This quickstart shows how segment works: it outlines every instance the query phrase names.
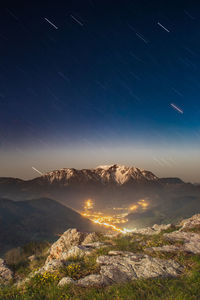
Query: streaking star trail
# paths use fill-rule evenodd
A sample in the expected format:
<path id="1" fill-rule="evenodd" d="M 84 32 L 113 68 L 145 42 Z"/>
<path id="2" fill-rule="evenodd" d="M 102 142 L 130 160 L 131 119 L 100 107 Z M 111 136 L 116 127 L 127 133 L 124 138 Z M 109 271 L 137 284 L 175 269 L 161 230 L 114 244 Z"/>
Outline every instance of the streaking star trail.
<path id="1" fill-rule="evenodd" d="M 71 18 L 81 26 L 83 26 L 83 23 L 82 23 L 76 18 L 72 15 L 70 15 Z"/>
<path id="2" fill-rule="evenodd" d="M 46 18 L 44 18 L 50 25 L 56 29 L 58 29 L 58 27 L 48 19 Z"/>
<path id="3" fill-rule="evenodd" d="M 0 89 L 0 167 L 1 176 L 12 176 L 26 179 L 42 175 L 31 168 L 34 164 L 43 170 L 49 170 L 70 166 L 80 169 L 103 164 L 119 163 L 125 165 L 133 165 L 151 170 L 163 177 L 171 176 L 172 172 L 184 180 L 199 182 L 198 156 L 195 146 L 200 144 L 199 133 L 199 99 L 200 41 L 199 37 L 200 25 L 198 16 L 199 4 L 191 1 L 184 5 L 176 5 L 176 1 L 149 1 L 144 5 L 143 1 L 83 1 L 56 1 L 24 1 L 21 5 L 16 1 L 4 8 L 1 14 L 2 27 L 0 33 L 2 59 L 0 69 L 1 84 Z M 172 155 L 177 164 L 173 165 L 164 159 Z M 191 160 L 189 171 L 187 160 L 190 156 Z M 15 149 L 23 149 L 24 154 Z M 185 152 L 180 157 L 180 150 Z"/>
<path id="4" fill-rule="evenodd" d="M 167 32 L 169 33 L 170 31 L 164 26 L 159 22 L 157 24 Z"/>
<path id="5" fill-rule="evenodd" d="M 41 175 L 45 175 L 44 174 L 34 167 L 32 167 L 32 169 Z"/>
<path id="6" fill-rule="evenodd" d="M 183 114 L 183 110 L 176 106 L 175 104 L 171 103 L 170 105 L 177 111 L 182 114 Z"/>

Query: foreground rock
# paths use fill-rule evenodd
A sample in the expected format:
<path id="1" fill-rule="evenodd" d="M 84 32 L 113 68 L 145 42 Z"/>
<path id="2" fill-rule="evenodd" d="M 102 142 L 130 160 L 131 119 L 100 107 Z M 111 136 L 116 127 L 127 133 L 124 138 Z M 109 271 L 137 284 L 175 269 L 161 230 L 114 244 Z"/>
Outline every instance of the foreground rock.
<path id="1" fill-rule="evenodd" d="M 67 265 L 70 258 L 77 258 L 77 257 L 81 258 L 92 253 L 96 249 L 104 246 L 106 244 L 98 242 L 99 236 L 95 233 L 85 233 L 81 232 L 76 229 L 70 229 L 63 233 L 63 234 L 51 247 L 49 251 L 49 256 L 48 256 L 44 265 L 38 272 L 42 273 L 43 272 L 52 272 L 58 269 L 64 265 Z"/>
<path id="2" fill-rule="evenodd" d="M 51 246 L 49 255 L 47 259 L 47 263 L 48 262 L 55 259 L 60 260 L 62 260 L 62 256 L 64 256 L 68 251 L 71 247 L 81 245 L 84 240 L 86 237 L 86 233 L 79 232 L 77 229 L 70 229 L 68 230 L 62 234 L 62 236 Z"/>
<path id="3" fill-rule="evenodd" d="M 164 234 L 164 237 L 171 241 L 183 241 L 184 243 L 184 244 L 180 246 L 179 250 L 182 251 L 183 251 L 196 254 L 200 254 L 200 234 L 193 233 L 191 232 L 175 231 L 175 232 Z"/>
<path id="4" fill-rule="evenodd" d="M 185 219 L 180 222 L 179 226 L 181 226 L 180 231 L 183 231 L 194 228 L 195 227 L 199 227 L 200 225 L 200 214 L 197 214 L 191 217 L 192 218 Z"/>
<path id="5" fill-rule="evenodd" d="M 75 282 L 72 278 L 68 277 L 65 277 L 63 278 L 59 281 L 58 286 L 62 286 L 70 284 L 74 284 Z"/>
<path id="6" fill-rule="evenodd" d="M 183 270 L 182 266 L 176 262 L 172 260 L 165 260 L 151 257 L 147 255 L 141 254 L 135 254 L 131 252 L 115 251 L 110 251 L 109 255 L 101 256 L 97 257 L 97 262 L 100 266 L 100 274 L 86 276 L 85 278 L 78 280 L 77 284 L 82 286 L 97 285 L 109 285 L 115 283 L 121 283 L 140 278 L 168 277 L 174 277 L 180 275 Z"/>
<path id="7" fill-rule="evenodd" d="M 99 256 L 96 260 L 100 270 L 98 274 L 90 274 L 87 276 L 76 281 L 69 277 L 65 277 L 60 280 L 59 285 L 73 284 L 87 287 L 88 286 L 106 286 L 115 283 L 121 283 L 142 278 L 169 277 L 175 277 L 181 274 L 184 268 L 178 263 L 172 260 L 166 260 L 151 256 L 144 253 L 138 254 L 126 251 L 114 251 L 109 251 L 108 255 Z M 50 272 L 58 271 L 62 267 L 71 263 L 72 260 L 77 257 L 82 258 L 93 253 L 96 249 L 104 247 L 108 245 L 114 245 L 112 238 L 117 236 L 109 235 L 110 240 L 105 243 L 100 242 L 97 233 L 86 233 L 80 232 L 76 229 L 69 229 L 50 247 L 49 254 L 43 267 L 36 272 L 32 273 L 22 282 L 19 284 L 26 282 L 37 273 Z M 179 228 L 170 224 L 166 225 L 153 225 L 155 226 L 136 230 L 128 235 L 140 234 L 147 235 L 153 235 L 158 234 L 164 230 L 173 229 L 177 230 L 170 233 L 163 233 L 163 237 L 167 240 L 172 241 L 182 241 L 182 243 L 177 243 L 174 245 L 167 245 L 160 247 L 145 248 L 145 250 L 155 251 L 172 252 L 186 251 L 187 252 L 196 254 L 200 254 L 200 234 L 186 231 L 183 229 L 193 228 L 200 225 L 200 215 L 196 215 L 189 219 L 184 220 L 180 223 Z M 142 237 L 136 238 L 133 242 L 140 242 Z M 150 237 L 141 242 L 147 241 L 152 239 Z M 2 266 L 5 267 L 4 262 L 2 262 Z M 12 273 L 11 275 L 7 277 L 12 278 Z"/>
<path id="8" fill-rule="evenodd" d="M 98 235 L 94 232 L 92 233 L 90 233 L 87 235 L 86 236 L 84 239 L 84 242 L 83 240 L 82 245 L 85 245 L 94 243 L 99 241 L 99 239 Z"/>
<path id="9" fill-rule="evenodd" d="M 177 252 L 181 250 L 180 246 L 170 245 L 165 245 L 161 247 L 156 247 L 146 248 L 145 250 L 149 251 L 164 252 Z"/>
<path id="10" fill-rule="evenodd" d="M 153 227 L 148 227 L 139 229 L 135 229 L 132 233 L 140 234 L 145 235 L 155 235 L 161 233 L 161 231 L 169 229 L 173 227 L 173 225 L 172 224 L 162 225 L 164 224 L 160 225 L 155 224 L 155 225 L 151 226 Z"/>
<path id="11" fill-rule="evenodd" d="M 11 279 L 12 281 L 13 276 L 13 272 L 7 267 L 5 261 L 2 259 L 0 259 L 0 284 L 8 283 Z"/>
<path id="12" fill-rule="evenodd" d="M 103 286 L 107 284 L 108 282 L 102 275 L 98 274 L 92 274 L 90 275 L 89 275 L 77 281 L 76 284 L 78 284 L 78 285 L 87 287 L 88 286 Z"/>
<path id="13" fill-rule="evenodd" d="M 169 252 L 176 252 L 180 251 L 190 253 L 196 254 L 200 254 L 200 234 L 195 234 L 197 233 L 178 231 L 173 231 L 175 232 L 163 234 L 163 237 L 170 241 L 174 241 L 172 242 L 178 241 L 182 241 L 183 243 L 184 244 L 176 245 L 165 245 L 161 247 L 156 247 L 148 248 L 144 249 L 150 251 Z"/>

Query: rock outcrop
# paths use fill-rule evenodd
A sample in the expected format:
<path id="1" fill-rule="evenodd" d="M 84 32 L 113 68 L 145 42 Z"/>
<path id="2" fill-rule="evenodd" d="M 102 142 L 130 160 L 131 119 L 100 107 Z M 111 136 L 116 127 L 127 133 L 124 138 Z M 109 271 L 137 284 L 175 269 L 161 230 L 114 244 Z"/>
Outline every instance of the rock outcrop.
<path id="1" fill-rule="evenodd" d="M 75 282 L 72 278 L 68 277 L 64 277 L 59 281 L 58 286 L 62 286 L 70 284 L 75 284 Z"/>
<path id="2" fill-rule="evenodd" d="M 160 247 L 153 247 L 149 249 L 147 247 L 147 250 L 159 251 L 164 252 L 174 252 L 181 251 L 196 254 L 200 254 L 200 234 L 187 231 L 193 228 L 199 228 L 200 224 L 200 214 L 197 214 L 192 217 L 188 219 L 183 220 L 179 223 L 178 227 L 180 227 L 179 230 L 174 231 L 170 233 L 167 233 L 163 234 L 163 237 L 168 240 L 173 242 L 176 241 L 181 241 L 184 243 L 177 246 L 173 245 L 167 245 Z"/>
<path id="3" fill-rule="evenodd" d="M 88 286 L 102 286 L 107 284 L 106 277 L 105 279 L 102 275 L 98 274 L 92 274 L 87 276 L 83 278 L 82 278 L 75 283 L 81 286 L 87 287 Z"/>
<path id="4" fill-rule="evenodd" d="M 181 225 L 180 231 L 184 231 L 195 227 L 199 227 L 200 225 L 200 214 L 197 214 L 195 215 L 190 218 L 182 220 L 179 224 L 180 227 Z"/>
<path id="5" fill-rule="evenodd" d="M 151 257 L 147 255 L 141 254 L 135 254 L 131 252 L 115 251 L 110 251 L 109 255 L 101 256 L 97 257 L 97 262 L 100 266 L 100 274 L 86 276 L 85 278 L 78 280 L 77 284 L 82 286 L 95 285 L 109 285 L 115 283 L 121 283 L 140 278 L 168 277 L 174 277 L 180 275 L 183 270 L 182 266 L 176 262 L 172 260 L 165 260 Z"/>
<path id="6" fill-rule="evenodd" d="M 9 281 L 13 279 L 13 273 L 6 265 L 5 261 L 2 259 L 0 259 L 0 284 L 8 283 Z"/>
<path id="7" fill-rule="evenodd" d="M 172 241 L 182 241 L 185 243 L 179 247 L 179 251 L 183 251 L 196 254 L 200 254 L 200 234 L 190 232 L 176 231 L 175 232 L 164 234 L 164 237 Z"/>
<path id="8" fill-rule="evenodd" d="M 151 227 L 149 227 L 138 229 L 133 229 L 135 230 L 131 232 L 134 234 L 135 232 L 136 234 L 149 235 L 155 235 L 160 233 L 161 231 L 166 230 L 172 228 L 173 225 L 172 224 L 168 224 L 166 225 L 162 224 L 160 225 L 156 224 Z"/>
<path id="9" fill-rule="evenodd" d="M 51 246 L 49 255 L 47 259 L 47 263 L 48 262 L 55 259 L 60 260 L 62 260 L 63 256 L 65 256 L 69 249 L 75 246 L 81 245 L 84 240 L 86 237 L 86 233 L 79 232 L 77 229 L 70 229 L 68 230 L 62 234 L 62 236 Z"/>
<path id="10" fill-rule="evenodd" d="M 169 233 L 162 233 L 162 242 L 166 241 L 175 242 L 180 241 L 182 242 L 158 247 L 147 248 L 143 249 L 141 253 L 136 253 L 128 251 L 118 251 L 114 249 L 109 251 L 107 255 L 102 255 L 98 256 L 98 252 L 96 252 L 96 265 L 98 272 L 97 274 L 90 274 L 91 272 L 86 276 L 78 280 L 74 280 L 69 277 L 65 277 L 60 280 L 58 284 L 60 286 L 71 284 L 77 285 L 85 287 L 90 286 L 105 286 L 117 283 L 121 283 L 142 278 L 175 277 L 181 275 L 184 269 L 182 265 L 175 260 L 169 259 L 161 259 L 153 256 L 151 251 L 172 252 L 176 252 L 183 251 L 195 254 L 200 254 L 200 234 L 189 231 L 187 230 L 200 225 L 200 214 L 194 216 L 190 219 L 184 220 L 176 227 L 170 224 L 166 225 L 155 225 L 150 228 L 144 228 L 128 234 L 132 236 L 139 233 L 145 235 L 149 235 L 149 237 L 135 236 L 134 243 L 146 242 L 148 246 L 148 241 L 152 242 L 154 240 L 151 235 L 157 234 L 164 230 L 171 229 L 176 230 Z M 80 232 L 76 229 L 69 229 L 53 244 L 49 250 L 49 254 L 43 267 L 37 273 L 50 272 L 58 271 L 62 266 L 70 264 L 73 258 L 81 258 L 94 253 L 96 249 L 104 247 L 108 245 L 99 241 L 99 236 L 95 233 L 86 233 Z M 5 265 L 4 261 L 0 259 L 0 277 L 8 281 L 12 278 L 12 273 Z M 110 238 L 110 249 L 115 246 L 115 237 L 111 235 L 104 235 Z M 29 278 L 33 277 L 36 273 L 32 273 Z M 77 275 L 79 279 L 80 274 Z M 147 250 L 150 252 L 145 252 Z"/>
<path id="11" fill-rule="evenodd" d="M 47 271 L 52 272 L 64 265 L 68 264 L 68 260 L 71 258 L 77 257 L 81 258 L 85 256 L 85 255 L 89 255 L 96 249 L 104 246 L 104 243 L 98 242 L 98 235 L 95 233 L 85 233 L 81 232 L 76 229 L 70 229 L 63 233 L 63 234 L 51 247 L 49 251 L 49 255 L 46 260 L 45 265 L 38 271 L 40 272 Z"/>
<path id="12" fill-rule="evenodd" d="M 99 235 L 98 237 L 97 233 L 93 232 L 94 233 L 90 233 L 87 235 L 86 236 L 83 242 L 82 241 L 82 245 L 85 245 L 90 244 L 96 242 L 100 241 L 99 240 Z"/>
<path id="13" fill-rule="evenodd" d="M 144 250 L 149 251 L 164 252 L 173 252 L 180 251 L 181 247 L 180 249 L 180 246 L 170 245 L 166 245 L 159 247 L 155 247 L 147 248 Z"/>

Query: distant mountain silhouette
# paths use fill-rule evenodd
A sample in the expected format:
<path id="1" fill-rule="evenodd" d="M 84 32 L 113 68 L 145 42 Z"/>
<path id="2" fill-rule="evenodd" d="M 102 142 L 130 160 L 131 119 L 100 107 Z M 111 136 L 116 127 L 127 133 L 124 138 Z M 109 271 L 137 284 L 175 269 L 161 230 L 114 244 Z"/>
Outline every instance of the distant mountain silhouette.
<path id="1" fill-rule="evenodd" d="M 19 201 L 17 202 L 6 199 L 0 199 L 0 253 L 10 248 L 22 245 L 31 241 L 49 240 L 50 241 L 57 239 L 57 235 L 70 228 L 77 228 L 83 231 L 91 231 L 98 230 L 99 227 L 73 210 L 53 200 L 44 198 L 27 201 Z"/>

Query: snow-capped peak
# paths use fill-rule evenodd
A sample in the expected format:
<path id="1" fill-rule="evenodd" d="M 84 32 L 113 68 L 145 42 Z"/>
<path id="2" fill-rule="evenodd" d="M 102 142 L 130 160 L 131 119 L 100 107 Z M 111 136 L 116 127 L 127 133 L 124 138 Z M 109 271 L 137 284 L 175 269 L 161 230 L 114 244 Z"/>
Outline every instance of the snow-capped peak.
<path id="1" fill-rule="evenodd" d="M 148 171 L 134 167 L 126 167 L 128 166 L 113 164 L 115 165 L 111 165 L 101 166 L 97 167 L 97 170 L 102 170 L 101 175 L 101 177 L 105 180 L 114 179 L 112 180 L 119 184 L 123 184 L 130 180 L 154 180 L 158 179 L 154 174 Z"/>
<path id="2" fill-rule="evenodd" d="M 71 183 L 85 183 L 89 182 L 98 183 L 102 183 L 106 184 L 111 183 L 122 185 L 130 181 L 149 181 L 159 179 L 154 174 L 149 171 L 145 171 L 145 170 L 134 167 L 129 167 L 122 165 L 112 164 L 114 165 L 101 165 L 94 169 L 85 169 L 79 170 L 71 168 L 66 168 L 50 172 L 42 176 L 42 177 L 47 179 L 51 183 L 55 182 L 67 185 Z"/>
<path id="3" fill-rule="evenodd" d="M 112 167 L 114 165 L 99 165 L 101 166 L 97 166 L 96 169 L 105 169 L 106 170 Z"/>

